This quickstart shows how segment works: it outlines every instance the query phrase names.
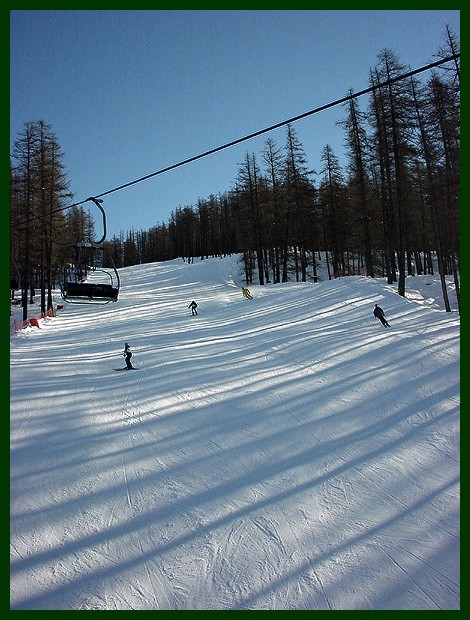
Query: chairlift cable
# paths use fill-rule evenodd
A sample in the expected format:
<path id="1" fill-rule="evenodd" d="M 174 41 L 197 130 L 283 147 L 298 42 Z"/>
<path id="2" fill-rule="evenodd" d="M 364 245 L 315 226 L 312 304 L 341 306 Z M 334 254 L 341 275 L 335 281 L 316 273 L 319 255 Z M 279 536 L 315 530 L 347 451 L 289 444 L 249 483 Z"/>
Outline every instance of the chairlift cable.
<path id="1" fill-rule="evenodd" d="M 375 90 L 440 66 L 460 58 L 460 52 L 413 70 L 407 72 L 361 90 L 355 93 L 350 91 L 346 96 L 315 108 L 308 111 L 247 135 L 183 160 L 131 181 L 118 186 L 94 196 L 94 198 L 87 198 L 73 204 L 50 211 L 47 215 L 48 217 L 52 214 L 82 205 L 91 200 L 95 201 L 97 199 L 175 169 L 231 147 L 302 119 L 320 112 L 342 104 L 369 93 Z M 43 216 L 38 215 L 30 217 L 29 221 L 36 219 L 42 219 Z M 21 224 L 13 224 L 12 227 L 20 226 Z"/>

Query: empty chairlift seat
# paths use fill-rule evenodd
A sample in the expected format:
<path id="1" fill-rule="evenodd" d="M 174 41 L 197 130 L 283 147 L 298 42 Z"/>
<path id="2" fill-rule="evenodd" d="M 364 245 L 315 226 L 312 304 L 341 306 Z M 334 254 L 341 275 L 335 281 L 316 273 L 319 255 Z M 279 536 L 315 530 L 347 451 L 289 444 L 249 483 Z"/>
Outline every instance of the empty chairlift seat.
<path id="1" fill-rule="evenodd" d="M 119 290 L 110 284 L 94 283 L 85 283 L 67 282 L 64 288 L 64 295 L 66 299 L 73 298 L 87 299 L 90 300 L 97 299 L 102 300 L 117 301 Z"/>
<path id="2" fill-rule="evenodd" d="M 101 212 L 103 220 L 103 234 L 100 240 L 94 241 L 81 241 L 70 245 L 66 248 L 59 274 L 59 282 L 62 298 L 68 303 L 108 303 L 117 301 L 120 285 L 119 274 L 114 264 L 111 254 L 104 244 L 106 233 L 106 218 L 104 210 L 101 205 L 102 201 L 96 198 L 88 198 L 85 202 L 91 201 L 98 207 Z"/>

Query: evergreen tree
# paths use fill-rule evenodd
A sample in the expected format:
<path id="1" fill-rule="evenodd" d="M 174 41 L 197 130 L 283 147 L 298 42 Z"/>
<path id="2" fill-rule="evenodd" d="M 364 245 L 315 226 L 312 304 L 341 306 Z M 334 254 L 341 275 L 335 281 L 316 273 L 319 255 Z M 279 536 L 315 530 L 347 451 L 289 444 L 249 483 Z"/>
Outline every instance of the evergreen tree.
<path id="1" fill-rule="evenodd" d="M 286 207 L 286 216 L 289 221 L 290 241 L 293 251 L 296 280 L 306 281 L 308 264 L 307 251 L 316 247 L 315 205 L 315 193 L 313 185 L 309 178 L 310 172 L 307 167 L 307 160 L 304 149 L 291 125 L 287 125 L 286 134 L 286 155 L 283 178 L 284 196 Z M 283 281 L 287 274 L 287 265 L 283 264 Z"/>
<path id="2" fill-rule="evenodd" d="M 71 198 L 62 161 L 63 155 L 60 150 L 56 137 L 44 121 L 25 123 L 24 130 L 15 141 L 12 154 L 13 166 L 10 206 L 12 214 L 12 233 L 11 237 L 12 253 L 20 275 L 22 294 L 23 320 L 28 318 L 28 303 L 33 301 L 36 286 L 41 289 L 41 312 L 52 309 L 52 293 L 54 274 L 59 265 L 58 251 L 60 234 L 63 230 L 64 219 L 61 211 L 65 201 Z"/>
<path id="3" fill-rule="evenodd" d="M 243 166 L 239 168 L 237 189 L 238 193 L 239 236 L 245 260 L 245 272 L 249 272 L 248 265 L 252 259 L 252 253 L 255 253 L 258 272 L 259 284 L 264 286 L 265 280 L 264 257 L 263 249 L 264 245 L 264 234 L 263 207 L 261 203 L 260 180 L 260 172 L 254 153 L 250 156 L 247 152 Z"/>
<path id="4" fill-rule="evenodd" d="M 265 148 L 263 152 L 263 157 L 266 167 L 265 199 L 267 219 L 267 244 L 269 252 L 269 257 L 274 283 L 279 283 L 281 279 L 281 265 L 284 266 L 282 281 L 287 281 L 287 265 L 289 253 L 288 249 L 289 231 L 289 220 L 287 216 L 285 193 L 282 186 L 283 162 L 281 149 L 276 147 L 275 141 L 268 139 L 265 144 Z"/>
<path id="5" fill-rule="evenodd" d="M 355 224 L 349 228 L 355 232 L 354 237 L 358 251 L 364 255 L 366 274 L 371 277 L 375 276 L 374 265 L 374 250 L 380 245 L 377 233 L 377 225 L 380 220 L 377 216 L 379 205 L 375 199 L 368 170 L 368 156 L 370 147 L 364 126 L 366 121 L 365 114 L 359 111 L 357 100 L 351 98 L 348 103 L 348 115 L 346 120 L 342 123 L 346 132 L 346 144 L 348 149 L 349 169 L 348 193 L 351 204 L 350 214 L 355 216 Z"/>
<path id="6" fill-rule="evenodd" d="M 391 82 L 403 72 L 404 68 L 390 50 L 384 50 L 379 56 L 380 63 L 371 78 L 372 84 L 375 88 L 373 95 L 373 103 L 370 120 L 375 130 L 377 163 L 380 167 L 386 257 L 387 275 L 389 283 L 396 280 L 398 271 L 398 293 L 404 297 L 405 291 L 406 261 L 406 244 L 407 200 L 408 176 L 412 152 L 410 136 L 413 130 L 412 101 L 409 81 Z"/>
<path id="7" fill-rule="evenodd" d="M 320 203 L 322 210 L 322 218 L 324 230 L 324 240 L 329 276 L 337 277 L 347 273 L 345 258 L 347 247 L 346 233 L 351 221 L 351 213 L 349 212 L 343 177 L 339 162 L 330 145 L 326 145 L 323 150 L 321 159 L 324 167 L 320 173 L 322 177 L 320 185 Z M 331 253 L 331 274 L 328 258 L 328 249 Z"/>

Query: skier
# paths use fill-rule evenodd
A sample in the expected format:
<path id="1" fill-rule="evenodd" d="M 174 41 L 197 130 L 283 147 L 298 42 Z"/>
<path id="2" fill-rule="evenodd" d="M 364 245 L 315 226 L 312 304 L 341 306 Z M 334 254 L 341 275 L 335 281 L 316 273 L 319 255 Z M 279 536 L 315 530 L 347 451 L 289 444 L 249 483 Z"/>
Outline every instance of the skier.
<path id="1" fill-rule="evenodd" d="M 198 314 L 196 309 L 198 305 L 197 304 L 195 301 L 193 301 L 189 304 L 188 308 L 191 308 L 192 317 L 193 316 Z"/>
<path id="2" fill-rule="evenodd" d="M 388 322 L 385 317 L 385 314 L 382 308 L 377 305 L 379 304 L 375 304 L 375 307 L 373 312 L 374 316 L 380 320 L 384 327 L 390 327 L 389 323 Z"/>
<path id="3" fill-rule="evenodd" d="M 253 298 L 248 288 L 244 287 L 242 287 L 242 292 L 244 297 L 248 299 L 253 299 Z"/>
<path id="4" fill-rule="evenodd" d="M 130 346 L 126 341 L 123 355 L 125 358 L 126 364 L 126 368 L 127 370 L 134 369 L 134 368 L 131 362 L 132 353 L 130 349 Z"/>

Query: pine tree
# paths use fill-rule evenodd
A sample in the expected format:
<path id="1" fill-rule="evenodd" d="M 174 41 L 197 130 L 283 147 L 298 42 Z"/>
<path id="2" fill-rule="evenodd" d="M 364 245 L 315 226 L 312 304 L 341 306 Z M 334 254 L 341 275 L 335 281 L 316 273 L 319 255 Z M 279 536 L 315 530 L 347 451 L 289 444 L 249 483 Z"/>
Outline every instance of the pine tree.
<path id="1" fill-rule="evenodd" d="M 263 251 L 264 245 L 264 234 L 263 207 L 261 202 L 260 181 L 260 171 L 254 153 L 250 156 L 247 152 L 243 166 L 239 167 L 238 180 L 238 211 L 240 230 L 239 238 L 244 252 L 245 262 L 245 271 L 248 272 L 247 263 L 252 260 L 252 253 L 255 252 L 258 271 L 259 284 L 264 286 L 265 280 L 264 255 Z"/>
<path id="2" fill-rule="evenodd" d="M 63 229 L 63 215 L 61 211 L 65 201 L 71 198 L 62 161 L 63 155 L 60 150 L 57 140 L 50 127 L 43 121 L 25 123 L 24 130 L 15 141 L 12 154 L 13 166 L 11 193 L 12 233 L 11 237 L 12 253 L 20 275 L 22 294 L 23 320 L 28 319 L 28 303 L 33 301 L 36 287 L 41 290 L 41 312 L 52 309 L 52 293 L 54 274 L 60 264 L 58 255 L 60 234 Z"/>
<path id="3" fill-rule="evenodd" d="M 359 253 L 363 254 L 365 262 L 366 275 L 374 278 L 374 251 L 378 246 L 377 224 L 380 220 L 377 216 L 379 205 L 374 198 L 368 164 L 370 146 L 364 126 L 366 121 L 365 114 L 360 112 L 356 99 L 351 98 L 348 103 L 348 115 L 346 120 L 341 122 L 346 132 L 346 144 L 348 149 L 349 165 L 348 193 L 351 208 L 350 213 L 355 215 L 355 224 L 350 227 L 353 231 Z"/>
<path id="4" fill-rule="evenodd" d="M 320 173 L 322 177 L 320 185 L 320 203 L 322 210 L 322 219 L 324 230 L 324 239 L 329 275 L 336 277 L 347 273 L 345 257 L 347 249 L 347 230 L 350 226 L 351 218 L 351 213 L 349 212 L 343 177 L 339 162 L 330 145 L 326 145 L 323 150 L 321 158 L 324 168 Z M 332 273 L 331 273 L 328 258 L 328 249 L 331 253 Z"/>
<path id="5" fill-rule="evenodd" d="M 308 264 L 307 255 L 308 248 L 314 250 L 316 245 L 315 206 L 315 193 L 313 185 L 309 178 L 310 172 L 307 167 L 307 160 L 304 149 L 291 125 L 287 125 L 286 134 L 286 157 L 285 161 L 283 185 L 285 193 L 286 209 L 286 215 L 289 221 L 290 243 L 293 249 L 296 280 L 306 281 Z M 287 272 L 287 264 L 283 264 L 283 282 Z"/>
<path id="6" fill-rule="evenodd" d="M 282 167 L 283 163 L 281 149 L 276 147 L 275 141 L 268 139 L 265 144 L 265 148 L 262 155 L 266 166 L 266 192 L 265 199 L 267 218 L 267 243 L 269 250 L 269 259 L 273 275 L 273 282 L 278 284 L 281 280 L 281 264 L 287 264 L 288 252 L 289 222 L 286 213 L 286 203 L 282 185 Z M 283 280 L 287 281 L 287 272 Z"/>
<path id="7" fill-rule="evenodd" d="M 390 50 L 384 50 L 379 56 L 380 63 L 370 79 L 376 88 L 373 93 L 373 103 L 371 111 L 371 122 L 375 130 L 376 151 L 377 161 L 380 168 L 387 275 L 389 283 L 396 281 L 398 271 L 398 294 L 405 296 L 406 254 L 407 190 L 409 183 L 410 156 L 413 154 L 410 136 L 413 130 L 414 120 L 412 114 L 413 107 L 409 81 L 391 82 L 395 78 L 404 72 L 404 68 Z"/>

